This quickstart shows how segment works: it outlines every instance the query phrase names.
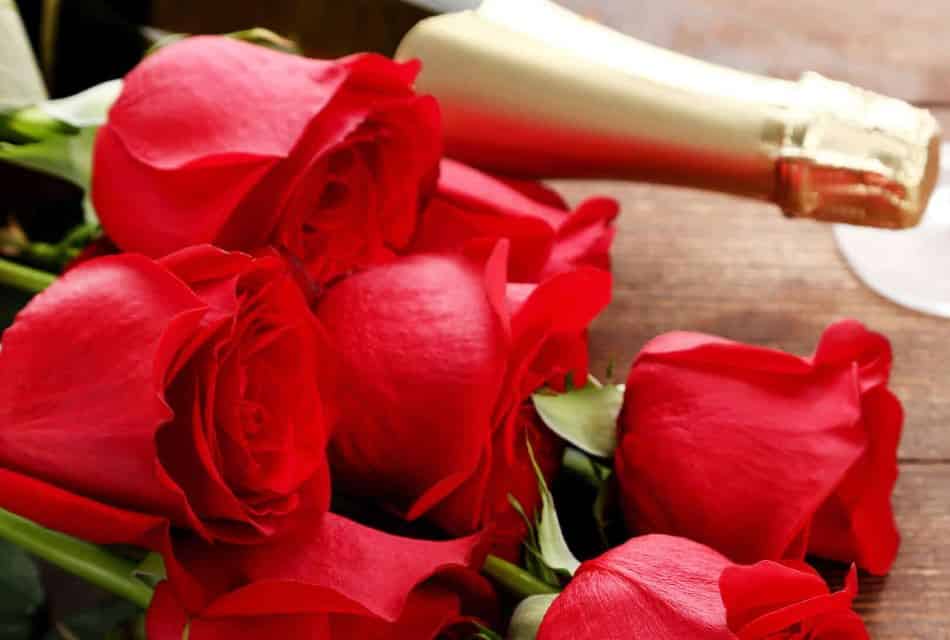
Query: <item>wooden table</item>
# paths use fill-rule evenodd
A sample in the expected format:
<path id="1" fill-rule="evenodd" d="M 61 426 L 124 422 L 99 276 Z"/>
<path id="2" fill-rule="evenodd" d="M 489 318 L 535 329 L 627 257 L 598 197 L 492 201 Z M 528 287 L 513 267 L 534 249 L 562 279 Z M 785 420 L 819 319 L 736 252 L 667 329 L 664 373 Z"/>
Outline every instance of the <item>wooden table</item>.
<path id="1" fill-rule="evenodd" d="M 615 299 L 592 330 L 594 365 L 602 368 L 611 357 L 624 368 L 646 341 L 660 333 L 676 329 L 697 330 L 804 354 L 811 353 L 823 328 L 837 318 L 854 317 L 891 338 L 895 352 L 893 388 L 904 403 L 907 416 L 900 453 L 901 475 L 893 501 L 904 540 L 897 563 L 886 579 L 862 575 L 857 606 L 875 640 L 950 639 L 950 322 L 899 308 L 871 292 L 855 279 L 836 249 L 830 228 L 816 223 L 784 220 L 774 207 L 710 194 L 661 187 L 584 181 L 557 185 L 574 200 L 598 192 L 616 197 L 623 205 L 614 252 Z M 933 107 L 945 130 L 950 132 L 950 1 L 919 0 L 913 3 L 856 0 L 565 0 L 563 4 L 643 39 L 722 63 L 792 78 L 806 68 Z"/>

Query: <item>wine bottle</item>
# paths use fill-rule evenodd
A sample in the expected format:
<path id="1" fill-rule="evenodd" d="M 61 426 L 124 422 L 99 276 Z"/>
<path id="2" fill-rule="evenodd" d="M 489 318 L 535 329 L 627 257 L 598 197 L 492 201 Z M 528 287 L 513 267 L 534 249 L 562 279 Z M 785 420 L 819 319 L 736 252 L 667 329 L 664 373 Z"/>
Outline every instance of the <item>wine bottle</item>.
<path id="1" fill-rule="evenodd" d="M 907 228 L 919 222 L 935 184 L 939 163 L 939 126 L 929 111 L 808 72 L 795 82 L 758 76 L 706 63 L 635 40 L 578 16 L 548 0 L 411 0 L 434 9 L 456 9 L 460 3 L 475 8 L 438 15 L 419 22 L 403 39 L 396 57 L 421 59 L 424 65 L 416 88 L 440 98 L 448 153 L 476 165 L 501 172 L 542 177 L 601 177 L 640 180 L 701 188 L 774 202 L 788 216 L 887 228 Z"/>

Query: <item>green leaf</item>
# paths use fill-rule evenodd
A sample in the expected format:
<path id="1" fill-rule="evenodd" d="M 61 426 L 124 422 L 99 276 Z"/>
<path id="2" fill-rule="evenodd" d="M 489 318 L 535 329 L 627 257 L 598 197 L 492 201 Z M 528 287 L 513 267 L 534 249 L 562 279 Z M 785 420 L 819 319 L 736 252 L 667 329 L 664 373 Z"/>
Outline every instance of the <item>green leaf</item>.
<path id="1" fill-rule="evenodd" d="M 553 587 L 560 587 L 560 582 L 557 573 L 546 564 L 540 551 L 537 528 L 515 496 L 508 494 L 508 501 L 512 507 L 519 515 L 526 525 L 526 534 L 523 544 L 525 550 L 524 561 L 524 567 L 529 573 Z"/>
<path id="2" fill-rule="evenodd" d="M 489 554 L 485 559 L 482 569 L 483 574 L 493 579 L 495 583 L 506 591 L 522 598 L 532 595 L 558 593 L 561 589 L 540 580 L 520 567 L 499 557 Z"/>
<path id="3" fill-rule="evenodd" d="M 42 102 L 21 110 L 3 114 L 5 128 L 26 136 L 28 141 L 18 144 L 11 142 L 0 142 L 0 159 L 14 164 L 62 178 L 75 184 L 88 193 L 91 179 L 93 145 L 99 127 L 105 123 L 109 110 L 122 90 L 122 80 L 114 80 L 102 83 L 70 97 Z M 87 222 L 96 224 L 97 218 L 87 195 L 83 203 Z"/>
<path id="4" fill-rule="evenodd" d="M 32 618 L 45 599 L 44 593 L 37 568 L 34 562 L 23 550 L 9 543 L 0 541 L 0 640 L 25 640 L 30 638 L 32 630 Z"/>
<path id="5" fill-rule="evenodd" d="M 123 84 L 122 80 L 117 79 L 101 83 L 72 96 L 48 101 L 37 104 L 37 108 L 51 118 L 76 130 L 95 129 L 105 124 L 109 110 L 118 98 L 122 90 Z"/>
<path id="6" fill-rule="evenodd" d="M 0 109 L 16 108 L 43 100 L 47 95 L 28 39 L 15 3 L 11 0 L 0 0 Z"/>
<path id="7" fill-rule="evenodd" d="M 562 469 L 576 476 L 595 489 L 599 489 L 607 477 L 612 473 L 612 469 L 589 454 L 569 445 L 565 449 L 562 461 Z"/>
<path id="8" fill-rule="evenodd" d="M 469 636 L 469 640 L 502 640 L 501 636 L 500 636 L 492 630 L 477 623 L 473 623 L 475 630 L 472 635 Z"/>
<path id="9" fill-rule="evenodd" d="M 616 446 L 617 420 L 622 407 L 625 385 L 601 385 L 592 375 L 584 387 L 558 394 L 550 391 L 543 391 L 533 395 L 534 404 L 538 414 L 546 425 L 559 436 L 573 445 L 593 455 L 606 458 L 612 456 Z"/>
<path id="10" fill-rule="evenodd" d="M 155 586 L 167 577 L 165 564 L 161 555 L 155 552 L 150 552 L 132 572 L 133 576 L 153 586 Z"/>
<path id="11" fill-rule="evenodd" d="M 297 55 L 302 55 L 300 47 L 295 41 L 284 37 L 268 29 L 260 27 L 253 27 L 253 28 L 232 32 L 225 34 L 228 37 L 285 53 Z"/>
<path id="12" fill-rule="evenodd" d="M 44 636 L 42 640 L 100 640 L 121 625 L 133 619 L 140 611 L 134 604 L 120 600 L 115 600 L 104 604 L 94 609 L 82 611 L 56 623 L 53 628 Z"/>
<path id="13" fill-rule="evenodd" d="M 537 595 L 526 598 L 516 608 L 511 619 L 506 640 L 535 640 L 539 628 L 549 608 L 556 598 L 556 594 L 549 595 Z"/>
<path id="14" fill-rule="evenodd" d="M 611 476 L 606 477 L 600 486 L 594 503 L 592 509 L 593 516 L 601 542 L 605 550 L 610 547 L 609 530 L 612 524 L 611 514 L 614 512 L 618 499 L 616 485 L 612 480 L 612 470 Z"/>
<path id="15" fill-rule="evenodd" d="M 92 150 L 96 129 L 82 129 L 77 135 L 66 135 L 56 134 L 39 141 L 23 144 L 16 144 L 0 142 L 0 159 L 23 167 L 60 177 L 75 184 L 84 190 L 88 190 L 91 177 Z"/>
<path id="16" fill-rule="evenodd" d="M 147 608 L 153 596 L 153 589 L 132 576 L 136 565 L 114 555 L 102 548 L 74 537 L 50 530 L 8 511 L 0 509 L 0 537 L 19 546 L 33 554 L 95 585 L 138 604 L 143 609 Z"/>
<path id="17" fill-rule="evenodd" d="M 547 566 L 556 571 L 561 571 L 571 576 L 575 573 L 580 563 L 570 550 L 564 537 L 559 521 L 553 496 L 548 488 L 529 441 L 527 445 L 529 454 L 538 482 L 542 503 L 537 525 L 538 544 L 541 556 Z"/>

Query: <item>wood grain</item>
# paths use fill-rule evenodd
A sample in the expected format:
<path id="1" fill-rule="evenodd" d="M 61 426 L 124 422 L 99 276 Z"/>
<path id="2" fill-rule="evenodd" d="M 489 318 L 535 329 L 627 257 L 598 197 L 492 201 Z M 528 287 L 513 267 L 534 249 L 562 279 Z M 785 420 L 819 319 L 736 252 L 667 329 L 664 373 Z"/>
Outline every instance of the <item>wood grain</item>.
<path id="1" fill-rule="evenodd" d="M 904 463 L 894 498 L 895 507 L 903 538 L 899 557 L 890 574 L 882 579 L 862 575 L 860 582 L 861 595 L 854 605 L 866 620 L 871 637 L 877 640 L 950 640 L 950 520 L 950 466 L 943 464 Z"/>

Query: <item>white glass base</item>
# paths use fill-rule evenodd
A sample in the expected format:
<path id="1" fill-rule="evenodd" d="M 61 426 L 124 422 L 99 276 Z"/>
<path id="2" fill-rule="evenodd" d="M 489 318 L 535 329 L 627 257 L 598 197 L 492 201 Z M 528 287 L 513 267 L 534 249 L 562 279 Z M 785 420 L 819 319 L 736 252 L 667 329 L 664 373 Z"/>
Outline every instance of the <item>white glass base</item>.
<path id="1" fill-rule="evenodd" d="M 950 143 L 941 148 L 942 162 L 940 180 L 923 219 L 918 227 L 900 232 L 845 225 L 836 225 L 834 231 L 839 248 L 854 272 L 869 288 L 898 304 L 924 313 L 950 318 Z"/>

